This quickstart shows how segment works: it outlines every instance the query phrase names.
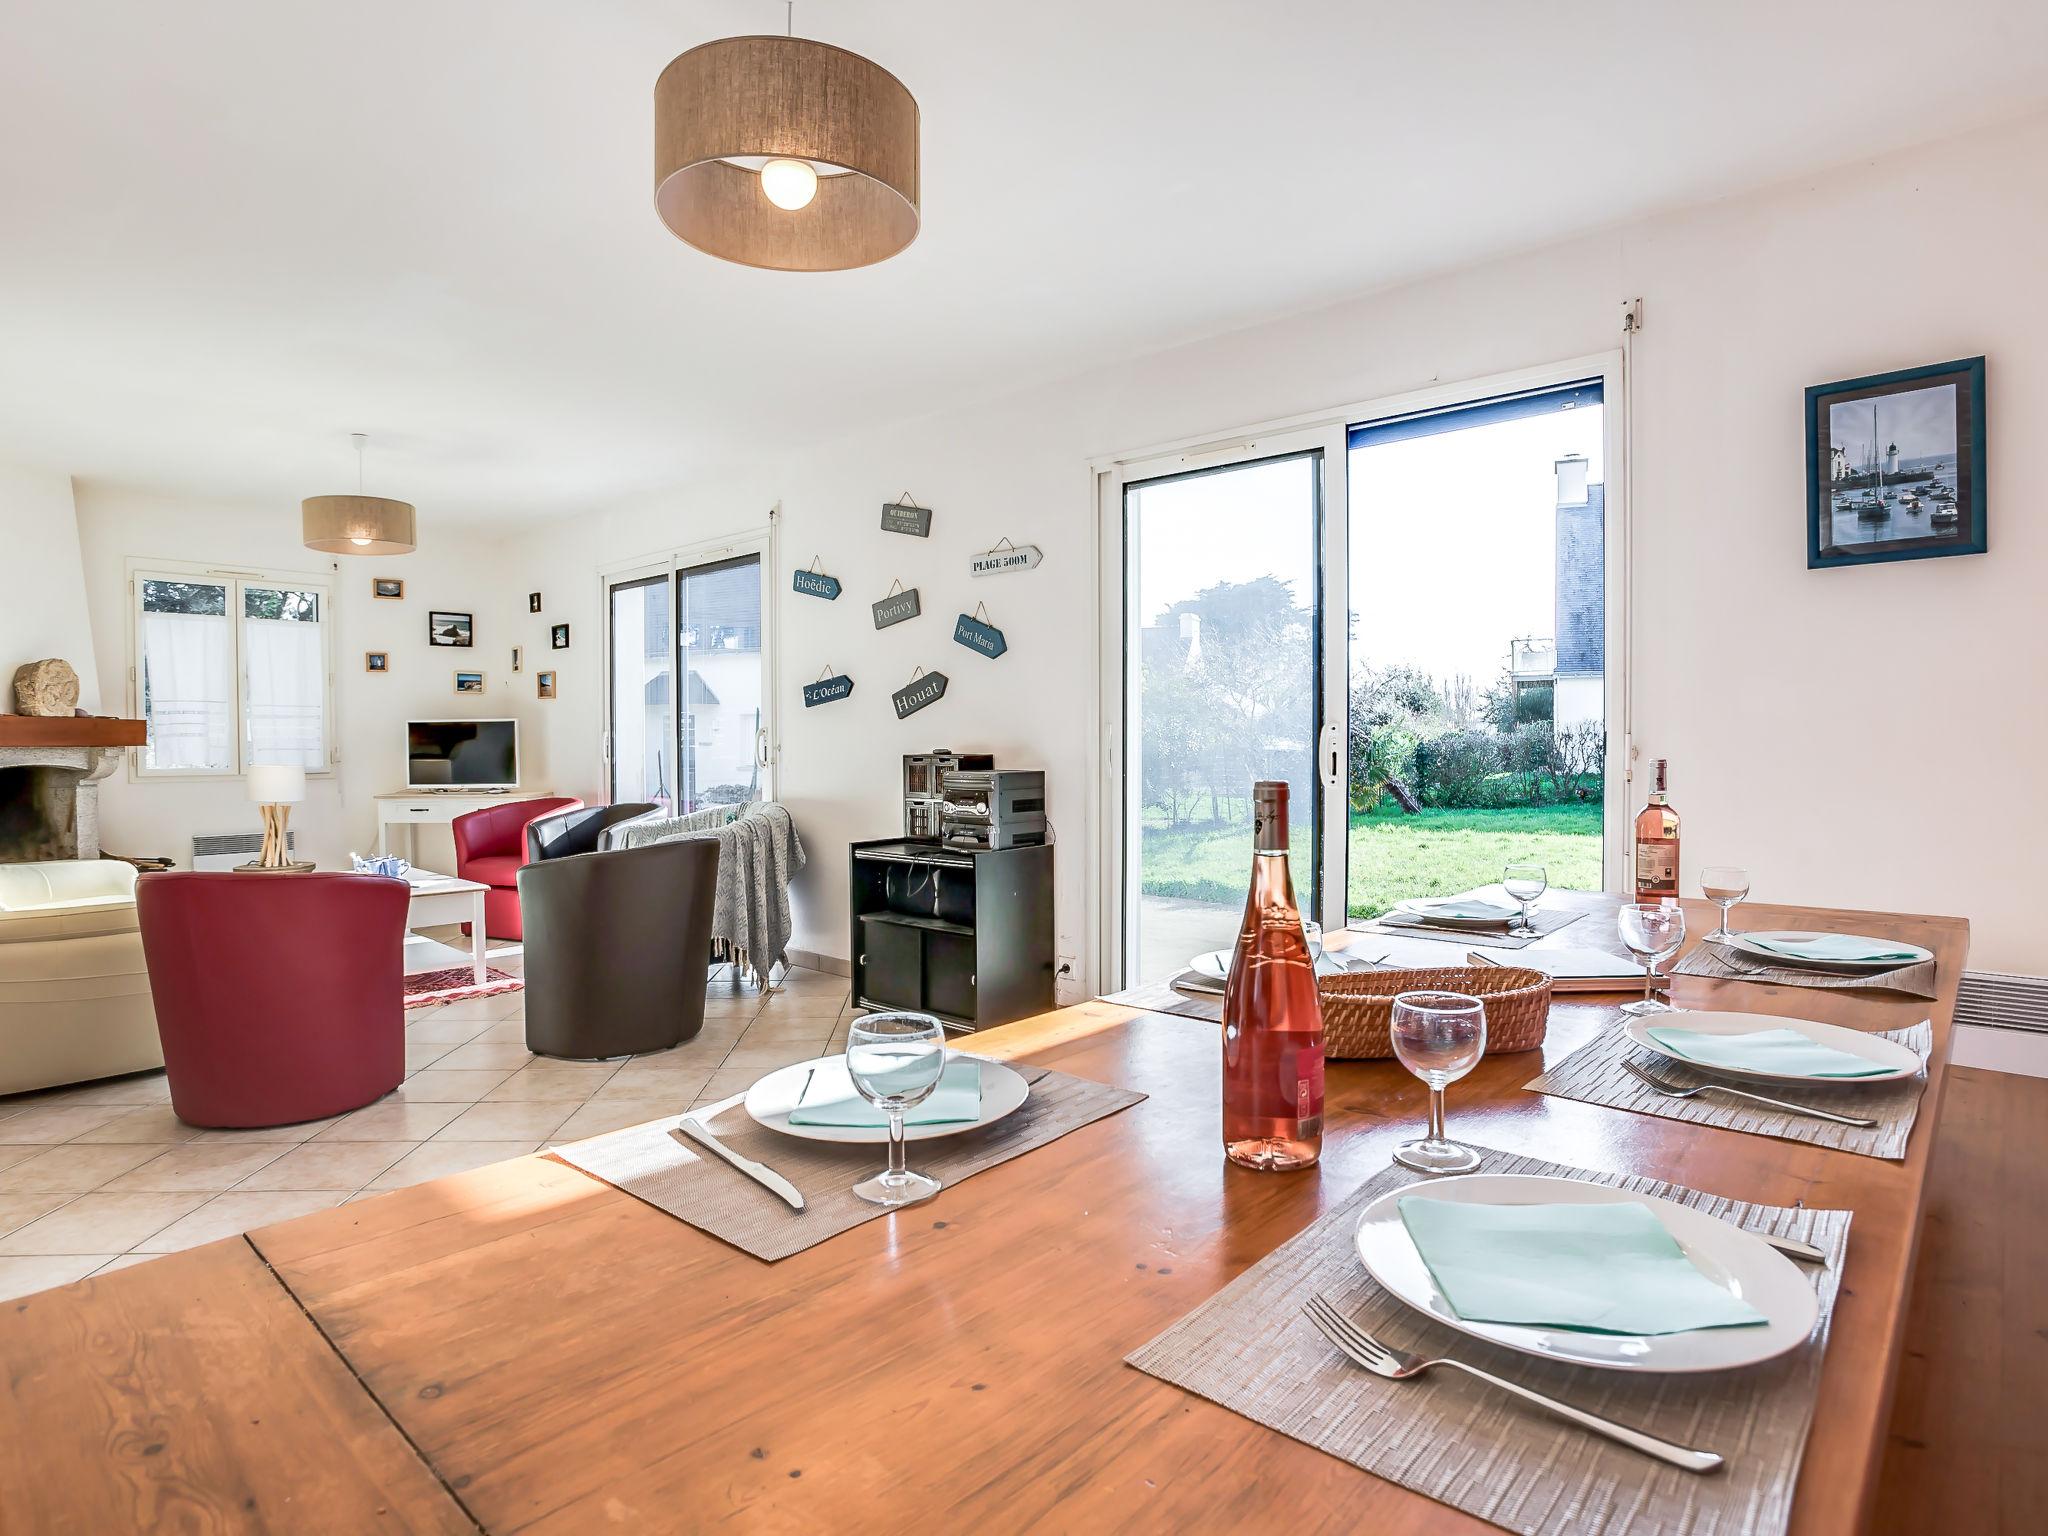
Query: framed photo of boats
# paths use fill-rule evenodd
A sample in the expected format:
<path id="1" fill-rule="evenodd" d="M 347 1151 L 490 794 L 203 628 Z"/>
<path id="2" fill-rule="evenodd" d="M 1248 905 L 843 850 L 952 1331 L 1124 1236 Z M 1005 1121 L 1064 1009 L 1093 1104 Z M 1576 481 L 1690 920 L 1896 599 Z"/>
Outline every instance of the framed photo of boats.
<path id="1" fill-rule="evenodd" d="M 1805 391 L 1809 568 L 1980 553 L 1987 551 L 1986 491 L 1985 358 L 1978 357 L 1810 387 Z"/>

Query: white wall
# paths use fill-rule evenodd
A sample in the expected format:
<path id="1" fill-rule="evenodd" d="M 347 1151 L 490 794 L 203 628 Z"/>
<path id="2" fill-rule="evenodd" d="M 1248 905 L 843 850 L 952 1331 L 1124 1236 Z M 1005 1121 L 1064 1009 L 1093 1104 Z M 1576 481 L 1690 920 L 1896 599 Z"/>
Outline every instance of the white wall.
<path id="1" fill-rule="evenodd" d="M 22 664 L 53 657 L 68 661 L 80 676 L 80 708 L 102 714 L 99 686 L 86 604 L 72 486 L 68 477 L 0 466 L 0 712 L 14 711 L 12 678 Z"/>
<path id="2" fill-rule="evenodd" d="M 92 618 L 92 639 L 111 712 L 134 713 L 128 678 L 128 562 L 166 560 L 238 569 L 272 569 L 324 579 L 331 589 L 339 762 L 331 776 L 309 778 L 307 801 L 292 812 L 299 853 L 329 867 L 343 866 L 350 851 L 374 852 L 376 794 L 404 787 L 403 721 L 409 717 L 523 716 L 531 681 L 510 674 L 512 600 L 490 541 L 438 529 L 423 512 L 420 550 L 390 559 L 335 558 L 307 550 L 301 542 L 298 506 L 180 500 L 83 482 L 78 486 L 78 527 Z M 101 841 L 110 852 L 170 856 L 185 866 L 194 835 L 261 830 L 241 780 L 138 780 L 126 769 L 102 782 Z M 428 646 L 429 608 L 472 612 L 476 645 L 468 650 Z M 452 870 L 452 848 L 444 831 L 422 833 L 421 864 Z M 487 694 L 480 698 L 453 693 L 456 668 L 486 673 Z M 402 601 L 373 598 L 372 576 L 396 576 L 406 583 Z M 392 669 L 380 675 L 364 671 L 364 653 L 387 651 Z"/>
<path id="3" fill-rule="evenodd" d="M 2048 415 L 2047 118 L 2038 118 L 1807 181 L 1655 219 L 1100 371 L 1059 386 L 777 456 L 747 471 L 628 505 L 567 517 L 514 542 L 507 570 L 577 625 L 578 645 L 556 656 L 563 696 L 538 714 L 555 788 L 599 794 L 602 717 L 595 573 L 599 566 L 755 524 L 779 500 L 781 787 L 814 859 L 800 892 L 798 947 L 845 955 L 845 843 L 897 829 L 900 754 L 941 744 L 1047 769 L 1060 847 L 1058 892 L 1061 951 L 1089 955 L 1085 874 L 1095 662 L 1092 457 L 1615 348 L 1624 298 L 1647 302 L 1635 376 L 1635 743 L 1643 758 L 1668 756 L 1685 828 L 1687 882 L 1704 861 L 1746 862 L 1760 898 L 1967 914 L 1978 967 L 2048 972 L 2048 943 L 2029 914 L 2048 818 L 2034 768 L 2048 742 L 2039 705 L 2048 666 L 2033 630 L 2048 536 L 2035 512 L 2034 425 Z M 1809 573 L 1805 568 L 1802 391 L 1807 384 L 1980 353 L 1988 354 L 1990 555 Z M 1004 535 L 1045 548 L 1036 573 L 969 584 L 965 559 Z M 950 641 L 952 616 L 985 597 L 1012 650 L 991 664 Z M 899 724 L 886 697 L 920 662 L 954 679 L 944 702 Z M 877 531 L 879 503 L 907 490 L 938 510 L 929 545 Z M 925 617 L 877 634 L 866 607 L 897 576 L 922 589 Z M 857 680 L 851 701 L 804 711 L 798 690 L 828 661 Z M 788 593 L 789 572 L 817 555 L 847 590 L 833 605 Z"/>

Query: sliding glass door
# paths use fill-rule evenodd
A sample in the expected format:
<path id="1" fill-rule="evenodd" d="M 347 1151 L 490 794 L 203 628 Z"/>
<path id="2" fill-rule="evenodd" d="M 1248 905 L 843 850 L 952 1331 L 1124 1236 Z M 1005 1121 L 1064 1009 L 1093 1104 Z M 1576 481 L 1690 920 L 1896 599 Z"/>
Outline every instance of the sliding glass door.
<path id="1" fill-rule="evenodd" d="M 678 557 L 659 566 L 614 574 L 607 580 L 608 774 L 612 801 L 654 801 L 678 815 L 721 804 L 740 804 L 770 797 L 771 744 L 765 574 L 768 564 L 765 539 L 758 546 L 720 549 L 709 558 Z"/>

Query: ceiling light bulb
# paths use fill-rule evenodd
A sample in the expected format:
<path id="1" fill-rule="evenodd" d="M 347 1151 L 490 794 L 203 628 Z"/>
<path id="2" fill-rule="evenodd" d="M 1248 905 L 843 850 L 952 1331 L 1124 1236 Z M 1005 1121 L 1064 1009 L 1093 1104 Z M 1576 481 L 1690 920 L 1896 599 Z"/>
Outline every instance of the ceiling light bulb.
<path id="1" fill-rule="evenodd" d="M 351 537 L 350 541 L 352 545 L 361 546 L 367 546 L 374 541 L 366 537 Z"/>
<path id="2" fill-rule="evenodd" d="M 817 192 L 818 177 L 815 169 L 808 161 L 778 157 L 764 162 L 760 173 L 762 189 L 768 200 L 776 206 L 787 211 L 801 210 L 812 202 Z"/>

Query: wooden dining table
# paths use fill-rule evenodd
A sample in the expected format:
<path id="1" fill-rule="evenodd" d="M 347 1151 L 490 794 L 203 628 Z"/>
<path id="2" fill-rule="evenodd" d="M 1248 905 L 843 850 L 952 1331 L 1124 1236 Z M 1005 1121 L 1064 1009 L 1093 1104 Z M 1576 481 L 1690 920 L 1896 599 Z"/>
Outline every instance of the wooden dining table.
<path id="1" fill-rule="evenodd" d="M 1126 1366 L 1124 1358 L 1361 1185 L 1420 1124 L 1425 1090 L 1393 1062 L 1331 1062 L 1323 1159 L 1317 1169 L 1278 1176 L 1229 1168 L 1221 1155 L 1217 1026 L 1095 1000 L 975 1035 L 974 1050 L 1143 1090 L 1144 1102 L 772 1265 L 542 1154 L 418 1185 L 5 1304 L 0 1326 L 10 1390 L 0 1400 L 1 1530 L 39 1532 L 515 1532 L 569 1536 L 601 1531 L 1372 1531 L 1383 1536 L 1495 1529 Z M 1956 918 L 1745 905 L 1743 926 L 1857 931 L 1924 944 L 1938 956 L 1937 999 L 1676 977 L 1675 1002 L 1813 1018 L 1874 1031 L 1933 1021 L 1926 1096 L 1902 1162 L 1540 1095 L 1522 1085 L 1616 1020 L 1620 996 L 1556 1000 L 1542 1050 L 1490 1056 L 1449 1094 L 1452 1134 L 1497 1150 L 1653 1177 L 1744 1200 L 1855 1212 L 1790 1528 L 1802 1536 L 1859 1531 L 1869 1514 L 1887 1422 L 1968 927 Z M 1543 943 L 1613 948 L 1613 900 L 1584 897 L 1588 915 Z M 1686 903 L 1695 934 L 1714 910 Z"/>

